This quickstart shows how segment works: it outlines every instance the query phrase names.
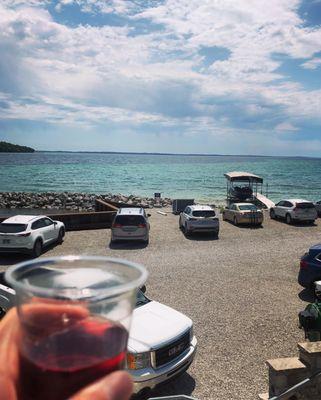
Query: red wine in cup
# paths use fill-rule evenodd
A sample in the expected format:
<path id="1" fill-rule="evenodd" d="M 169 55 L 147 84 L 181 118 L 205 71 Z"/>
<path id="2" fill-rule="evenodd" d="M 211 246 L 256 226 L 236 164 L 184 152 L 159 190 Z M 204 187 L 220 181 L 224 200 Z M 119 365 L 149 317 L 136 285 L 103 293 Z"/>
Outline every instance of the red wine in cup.
<path id="1" fill-rule="evenodd" d="M 83 387 L 100 378 L 116 370 L 123 368 L 126 353 L 128 333 L 124 327 L 101 319 L 89 318 L 77 323 L 67 330 L 55 333 L 35 344 L 31 348 L 25 347 L 20 354 L 19 400 L 66 400 Z"/>

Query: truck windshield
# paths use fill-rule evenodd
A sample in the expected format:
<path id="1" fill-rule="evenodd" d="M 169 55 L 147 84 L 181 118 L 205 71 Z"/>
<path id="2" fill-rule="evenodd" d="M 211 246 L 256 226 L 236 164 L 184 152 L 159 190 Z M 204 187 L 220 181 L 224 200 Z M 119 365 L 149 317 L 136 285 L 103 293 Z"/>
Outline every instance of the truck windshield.
<path id="1" fill-rule="evenodd" d="M 202 217 L 206 218 L 215 217 L 215 211 L 211 210 L 199 210 L 197 211 L 193 211 L 193 216 L 198 217 Z"/>
<path id="2" fill-rule="evenodd" d="M 17 233 L 25 231 L 27 227 L 27 225 L 23 224 L 17 224 L 1 223 L 0 226 L 0 233 Z"/>

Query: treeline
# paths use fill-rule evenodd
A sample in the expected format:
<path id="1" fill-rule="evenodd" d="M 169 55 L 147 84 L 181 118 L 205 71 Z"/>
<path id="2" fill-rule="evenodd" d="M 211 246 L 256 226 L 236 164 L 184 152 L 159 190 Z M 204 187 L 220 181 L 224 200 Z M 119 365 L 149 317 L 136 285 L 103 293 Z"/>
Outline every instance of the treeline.
<path id="1" fill-rule="evenodd" d="M 32 148 L 26 146 L 22 146 L 14 144 L 8 143 L 9 142 L 0 141 L 0 152 L 6 152 L 25 153 L 31 153 L 36 151 Z"/>

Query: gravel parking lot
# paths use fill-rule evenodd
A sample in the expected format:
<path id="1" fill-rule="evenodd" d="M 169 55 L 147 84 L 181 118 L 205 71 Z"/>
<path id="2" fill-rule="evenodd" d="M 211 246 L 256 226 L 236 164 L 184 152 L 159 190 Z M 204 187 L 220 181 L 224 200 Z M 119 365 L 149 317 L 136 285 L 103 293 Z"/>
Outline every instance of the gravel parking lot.
<path id="1" fill-rule="evenodd" d="M 236 227 L 227 222 L 222 222 L 219 240 L 207 235 L 197 235 L 186 238 L 178 228 L 178 217 L 169 213 L 165 216 L 158 214 L 154 208 L 151 212 L 151 234 L 149 246 L 131 244 L 110 246 L 110 230 L 100 230 L 68 232 L 63 244 L 52 247 L 42 256 L 55 256 L 69 254 L 107 255 L 124 258 L 144 264 L 150 273 L 147 285 L 147 295 L 180 311 L 192 318 L 199 345 L 195 362 L 186 374 L 154 393 L 155 395 L 190 394 L 200 400 L 213 399 L 257 399 L 258 393 L 267 392 L 268 379 L 265 364 L 266 359 L 296 355 L 296 343 L 303 340 L 303 333 L 298 329 L 297 314 L 305 306 L 308 296 L 296 282 L 300 256 L 314 243 L 320 242 L 320 221 L 314 226 L 305 225 L 289 226 L 282 222 L 272 221 L 266 216 L 263 228 Z M 1 270 L 22 259 L 13 256 L 0 257 Z"/>

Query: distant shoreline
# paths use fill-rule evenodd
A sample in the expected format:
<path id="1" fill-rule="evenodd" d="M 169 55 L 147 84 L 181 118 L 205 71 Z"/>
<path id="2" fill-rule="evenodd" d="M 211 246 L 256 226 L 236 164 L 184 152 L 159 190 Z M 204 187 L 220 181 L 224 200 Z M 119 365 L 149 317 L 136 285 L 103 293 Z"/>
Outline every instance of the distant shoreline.
<path id="1" fill-rule="evenodd" d="M 137 152 L 115 151 L 88 151 L 66 150 L 35 150 L 35 153 L 66 153 L 75 154 L 79 153 L 84 154 L 108 154 L 131 155 L 145 155 L 168 156 L 185 156 L 216 157 L 241 157 L 248 158 L 246 157 L 259 158 L 279 158 L 302 159 L 321 159 L 321 157 L 311 156 L 302 156 L 296 155 L 292 156 L 280 155 L 270 155 L 240 154 L 227 154 L 205 153 L 177 153 L 155 152 Z"/>

